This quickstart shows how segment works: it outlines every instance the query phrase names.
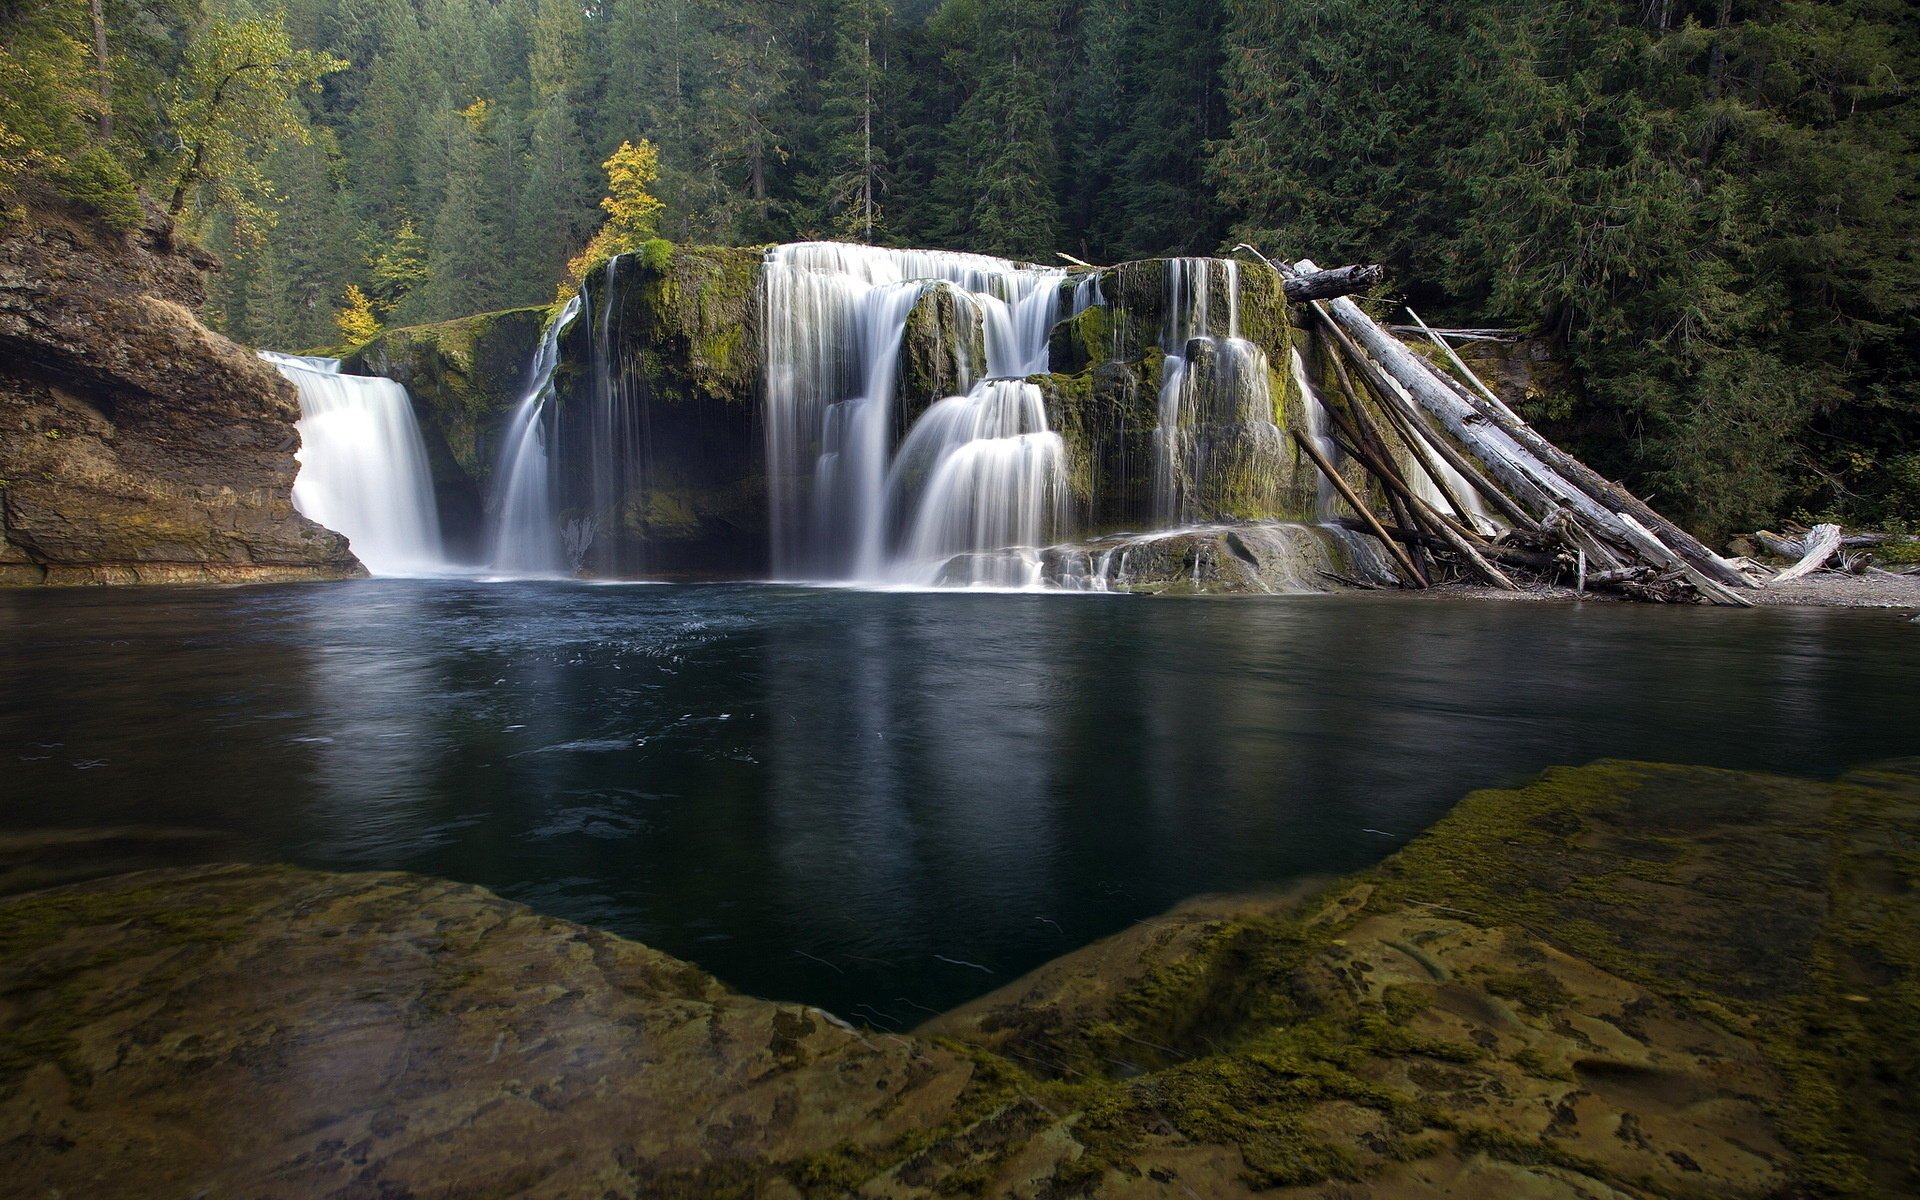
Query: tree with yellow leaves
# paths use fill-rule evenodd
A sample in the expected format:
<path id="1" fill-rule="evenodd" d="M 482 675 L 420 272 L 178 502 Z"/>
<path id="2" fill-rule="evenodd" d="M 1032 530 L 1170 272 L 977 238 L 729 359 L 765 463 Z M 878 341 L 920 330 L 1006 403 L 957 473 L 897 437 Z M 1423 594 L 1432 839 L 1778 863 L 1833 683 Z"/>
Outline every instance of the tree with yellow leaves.
<path id="1" fill-rule="evenodd" d="M 342 335 L 350 346 L 359 346 L 371 341 L 382 332 L 381 322 L 375 314 L 371 300 L 357 284 L 349 284 L 345 291 L 346 307 L 336 313 L 336 323 Z"/>
<path id="2" fill-rule="evenodd" d="M 624 142 L 602 166 L 608 173 L 609 189 L 600 206 L 609 216 L 580 254 L 569 260 L 566 279 L 561 286 L 561 296 L 579 287 L 593 267 L 619 254 L 634 252 L 657 235 L 657 222 L 665 205 L 648 191 L 659 176 L 658 148 L 645 138 L 638 143 Z"/>

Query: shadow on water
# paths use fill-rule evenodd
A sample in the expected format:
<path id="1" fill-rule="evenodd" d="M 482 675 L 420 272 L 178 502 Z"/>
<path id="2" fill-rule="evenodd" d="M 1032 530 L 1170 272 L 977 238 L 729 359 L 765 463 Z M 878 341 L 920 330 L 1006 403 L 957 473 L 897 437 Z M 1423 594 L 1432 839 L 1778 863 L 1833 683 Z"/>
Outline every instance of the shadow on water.
<path id="1" fill-rule="evenodd" d="M 754 993 L 811 1001 L 883 1027 L 908 1025 L 1186 896 L 1350 870 L 1379 859 L 1473 788 L 1515 783 L 1547 766 L 1613 756 L 1815 774 L 1920 749 L 1920 635 L 1886 612 L 1494 604 L 1358 596 L 1226 601 L 866 592 L 750 586 L 683 587 L 391 580 L 305 587 L 0 594 L 0 882 L 14 889 L 136 866 L 236 858 L 441 874 L 649 942 Z"/>

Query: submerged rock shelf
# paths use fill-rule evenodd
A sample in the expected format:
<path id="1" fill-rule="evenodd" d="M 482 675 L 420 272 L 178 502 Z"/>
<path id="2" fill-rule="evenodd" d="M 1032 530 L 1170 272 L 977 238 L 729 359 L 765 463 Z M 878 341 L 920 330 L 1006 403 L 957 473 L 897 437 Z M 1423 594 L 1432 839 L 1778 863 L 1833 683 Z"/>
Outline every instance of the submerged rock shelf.
<path id="1" fill-rule="evenodd" d="M 477 888 L 403 874 L 335 875 L 271 866 L 143 872 L 0 903 L 0 1129 L 22 1194 L 909 1196 L 938 1195 L 1738 1196 L 1912 1194 L 1920 1123 L 1906 1097 L 1915 1081 L 1920 890 L 1920 759 L 1817 782 L 1699 768 L 1612 763 L 1552 771 L 1524 789 L 1473 794 L 1436 828 L 1378 868 L 1309 895 L 1204 899 L 1070 955 L 905 1037 L 856 1029 L 816 1009 L 740 997 L 695 968 L 632 942 L 530 912 Z"/>

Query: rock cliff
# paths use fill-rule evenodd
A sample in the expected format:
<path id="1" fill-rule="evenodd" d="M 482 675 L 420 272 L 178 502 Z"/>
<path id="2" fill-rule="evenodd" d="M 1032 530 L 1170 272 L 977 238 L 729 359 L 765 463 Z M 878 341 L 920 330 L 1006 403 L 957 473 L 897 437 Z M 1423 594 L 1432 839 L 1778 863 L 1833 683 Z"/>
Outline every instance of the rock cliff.
<path id="1" fill-rule="evenodd" d="M 34 197 L 0 226 L 0 583 L 230 582 L 344 578 L 364 573 L 343 537 L 301 517 L 291 506 L 299 409 L 293 387 L 248 351 L 207 329 L 196 316 L 210 259 L 174 244 L 164 218 L 151 209 L 147 225 L 125 236 L 112 232 L 48 199 Z"/>

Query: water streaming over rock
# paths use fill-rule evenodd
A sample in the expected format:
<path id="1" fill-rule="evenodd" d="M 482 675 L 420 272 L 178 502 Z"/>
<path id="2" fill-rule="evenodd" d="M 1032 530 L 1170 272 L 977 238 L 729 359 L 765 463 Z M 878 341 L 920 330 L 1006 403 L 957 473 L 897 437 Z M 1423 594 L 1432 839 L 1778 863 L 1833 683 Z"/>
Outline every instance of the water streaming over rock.
<path id="1" fill-rule="evenodd" d="M 406 389 L 390 379 L 340 374 L 340 360 L 260 351 L 260 357 L 275 366 L 299 391 L 300 468 L 291 494 L 295 508 L 306 517 L 347 536 L 354 553 L 373 575 L 430 575 L 447 569 L 425 444 Z"/>
<path id="2" fill-rule="evenodd" d="M 935 558 L 943 553 L 1039 546 L 1056 536 L 1064 449 L 1048 427 L 1037 390 L 1017 380 L 1047 368 L 1047 336 L 1060 314 L 1063 272 L 980 255 L 886 249 L 830 243 L 800 243 L 770 250 L 762 272 L 765 422 L 774 574 L 780 577 L 931 583 L 946 569 Z M 933 398 L 899 395 L 900 359 L 909 318 L 925 292 L 944 287 L 980 317 L 986 373 L 964 396 L 941 400 L 920 417 L 926 435 L 908 439 L 900 407 Z M 994 567 L 978 582 L 1000 582 Z"/>
<path id="3" fill-rule="evenodd" d="M 491 507 L 490 569 L 513 575 L 556 575 L 575 566 L 564 553 L 558 518 L 557 478 L 553 469 L 555 434 L 554 374 L 559 362 L 559 339 L 580 313 L 585 300 L 578 293 L 569 300 L 544 333 L 529 372 L 529 386 L 508 424 L 496 477 L 497 483 Z"/>
<path id="4" fill-rule="evenodd" d="M 1156 525 L 1171 526 L 1238 513 L 1270 510 L 1284 460 L 1284 437 L 1275 419 L 1269 363 L 1263 349 L 1239 335 L 1240 265 L 1231 259 L 1167 259 L 1162 346 L 1164 352 L 1154 445 L 1153 515 Z"/>

